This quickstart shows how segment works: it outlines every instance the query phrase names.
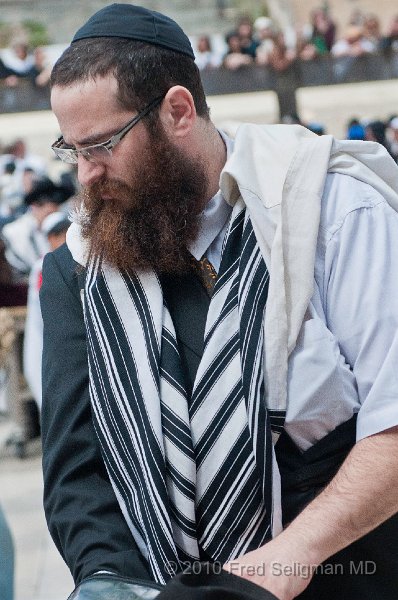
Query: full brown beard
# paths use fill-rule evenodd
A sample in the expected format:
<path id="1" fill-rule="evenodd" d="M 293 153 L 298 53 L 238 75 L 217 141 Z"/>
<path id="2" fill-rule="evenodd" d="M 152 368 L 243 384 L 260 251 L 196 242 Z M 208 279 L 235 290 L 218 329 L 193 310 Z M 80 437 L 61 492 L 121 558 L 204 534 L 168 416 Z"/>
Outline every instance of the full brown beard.
<path id="1" fill-rule="evenodd" d="M 208 182 L 205 166 L 199 161 L 193 160 L 170 143 L 159 124 L 149 133 L 150 144 L 133 160 L 137 161 L 135 183 L 130 185 L 117 180 L 103 180 L 84 189 L 80 199 L 84 209 L 80 221 L 83 238 L 89 241 L 90 256 L 99 257 L 111 266 L 128 272 L 154 270 L 159 273 L 183 273 L 189 268 L 190 256 L 187 247 L 196 238 L 198 231 L 198 215 L 205 205 Z M 116 200 L 102 200 L 103 195 L 111 197 Z"/>

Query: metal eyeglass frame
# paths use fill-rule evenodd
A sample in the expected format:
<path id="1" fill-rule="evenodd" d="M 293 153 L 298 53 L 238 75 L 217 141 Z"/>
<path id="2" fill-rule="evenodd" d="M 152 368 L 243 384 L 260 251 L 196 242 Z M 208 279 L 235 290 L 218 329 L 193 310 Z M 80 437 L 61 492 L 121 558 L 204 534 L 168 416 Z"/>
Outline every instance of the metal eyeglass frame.
<path id="1" fill-rule="evenodd" d="M 51 147 L 56 156 L 64 162 L 71 164 L 77 164 L 79 154 L 87 160 L 91 162 L 100 162 L 102 158 L 94 157 L 91 153 L 99 150 L 103 155 L 102 160 L 112 157 L 112 150 L 135 125 L 158 105 L 159 105 L 164 98 L 164 95 L 156 98 L 141 111 L 120 130 L 111 137 L 108 141 L 101 143 L 88 146 L 80 149 L 72 148 L 68 148 L 64 146 L 65 143 L 62 135 L 53 143 Z"/>

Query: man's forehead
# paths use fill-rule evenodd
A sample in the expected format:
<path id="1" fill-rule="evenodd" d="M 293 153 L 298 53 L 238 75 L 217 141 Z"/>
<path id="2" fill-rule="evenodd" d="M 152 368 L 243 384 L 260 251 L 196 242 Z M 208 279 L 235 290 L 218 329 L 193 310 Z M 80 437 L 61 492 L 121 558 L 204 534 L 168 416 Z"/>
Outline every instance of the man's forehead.
<path id="1" fill-rule="evenodd" d="M 118 126 L 120 120 L 120 127 L 126 119 L 131 116 L 131 112 L 121 108 L 117 98 L 117 83 L 114 77 L 100 77 L 77 82 L 67 86 L 54 86 L 51 93 L 51 102 L 53 111 L 58 121 L 61 132 L 67 142 L 72 144 L 81 143 L 86 139 L 91 138 L 96 139 L 109 131 L 113 132 Z"/>
<path id="2" fill-rule="evenodd" d="M 111 119 L 120 112 L 125 112 L 121 108 L 117 98 L 117 82 L 113 76 L 107 77 L 98 77 L 94 79 L 81 80 L 66 86 L 53 86 L 51 93 L 51 103 L 52 109 L 59 122 L 61 127 L 72 125 L 75 120 L 86 121 L 97 120 L 97 123 L 101 121 Z"/>
<path id="3" fill-rule="evenodd" d="M 116 78 L 111 74 L 107 74 L 109 75 L 92 77 L 74 82 L 66 86 L 62 86 L 54 85 L 51 94 L 51 101 L 62 102 L 63 98 L 68 97 L 69 101 L 72 97 L 77 100 L 92 96 L 92 102 L 97 98 L 103 101 L 107 98 L 109 100 L 116 100 L 118 89 L 118 84 Z"/>

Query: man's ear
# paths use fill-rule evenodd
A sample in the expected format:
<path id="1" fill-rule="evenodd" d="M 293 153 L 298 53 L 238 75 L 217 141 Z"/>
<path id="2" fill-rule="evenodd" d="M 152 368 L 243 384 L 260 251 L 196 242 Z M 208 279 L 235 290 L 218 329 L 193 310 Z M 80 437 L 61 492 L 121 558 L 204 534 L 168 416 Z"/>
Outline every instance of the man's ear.
<path id="1" fill-rule="evenodd" d="M 185 87 L 177 85 L 169 89 L 162 103 L 160 114 L 165 128 L 174 136 L 180 138 L 186 137 L 191 131 L 197 119 L 196 111 L 192 94 Z"/>

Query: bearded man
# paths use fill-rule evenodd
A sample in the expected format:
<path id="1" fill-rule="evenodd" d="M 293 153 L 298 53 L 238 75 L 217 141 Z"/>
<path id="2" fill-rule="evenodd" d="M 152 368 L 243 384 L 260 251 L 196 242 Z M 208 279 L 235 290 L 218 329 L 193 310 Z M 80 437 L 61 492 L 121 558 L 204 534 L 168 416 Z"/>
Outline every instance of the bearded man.
<path id="1" fill-rule="evenodd" d="M 397 404 L 398 306 L 397 168 L 382 148 L 376 143 L 340 142 L 327 135 L 319 137 L 300 127 L 242 125 L 233 141 L 212 124 L 190 42 L 178 25 L 164 15 L 131 5 L 115 3 L 97 12 L 78 32 L 52 72 L 52 105 L 63 135 L 52 146 L 58 158 L 77 164 L 82 193 L 65 245 L 45 258 L 41 296 L 44 329 L 43 378 L 43 456 L 46 512 L 50 531 L 77 583 L 104 571 L 133 579 L 148 589 L 162 590 L 158 598 L 288 599 L 394 599 L 397 590 L 398 416 Z M 179 574 L 188 564 L 191 574 Z"/>

